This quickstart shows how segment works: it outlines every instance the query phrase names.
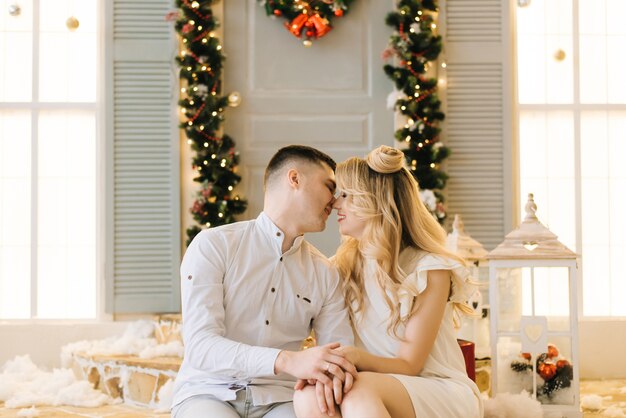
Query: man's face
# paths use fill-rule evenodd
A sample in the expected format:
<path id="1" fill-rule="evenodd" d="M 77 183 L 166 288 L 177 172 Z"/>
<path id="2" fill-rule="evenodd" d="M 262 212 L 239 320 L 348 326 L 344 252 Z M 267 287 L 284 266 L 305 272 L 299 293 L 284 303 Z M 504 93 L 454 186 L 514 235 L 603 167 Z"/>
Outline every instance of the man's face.
<path id="1" fill-rule="evenodd" d="M 325 164 L 307 164 L 302 170 L 301 184 L 298 204 L 298 223 L 301 225 L 302 233 L 324 231 L 327 219 L 331 212 L 334 201 L 334 194 L 336 186 L 334 173 L 330 167 Z"/>

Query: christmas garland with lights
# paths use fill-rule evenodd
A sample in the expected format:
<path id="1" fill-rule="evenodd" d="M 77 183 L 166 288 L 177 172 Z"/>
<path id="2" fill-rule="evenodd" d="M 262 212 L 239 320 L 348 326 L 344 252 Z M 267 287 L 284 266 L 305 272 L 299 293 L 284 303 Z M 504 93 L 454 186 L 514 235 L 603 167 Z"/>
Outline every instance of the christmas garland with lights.
<path id="1" fill-rule="evenodd" d="M 443 223 L 446 217 L 441 190 L 445 187 L 448 175 L 439 168 L 442 161 L 449 156 L 449 149 L 439 141 L 439 123 L 445 118 L 437 92 L 437 79 L 428 76 L 429 69 L 435 65 L 442 48 L 442 37 L 436 34 L 436 15 L 438 11 L 436 0 L 399 0 L 395 10 L 387 15 L 386 23 L 395 29 L 383 54 L 384 59 L 396 58 L 397 65 L 386 64 L 383 69 L 395 85 L 395 90 L 389 97 L 389 105 L 406 117 L 406 124 L 395 132 L 395 139 L 406 143 L 407 148 L 403 149 L 410 169 L 420 186 L 422 197 L 427 207 L 439 222 Z"/>
<path id="2" fill-rule="evenodd" d="M 342 17 L 347 11 L 352 0 L 259 0 L 264 6 L 267 14 L 270 16 L 282 17 L 286 19 L 284 25 L 286 29 L 296 37 L 300 39 L 304 38 L 303 45 L 307 47 L 312 46 L 312 40 L 318 39 L 324 36 L 332 29 L 331 20 L 334 17 Z"/>
<path id="3" fill-rule="evenodd" d="M 183 47 L 176 61 L 180 68 L 181 96 L 179 103 L 181 110 L 181 128 L 185 131 L 187 142 L 195 153 L 192 159 L 193 169 L 197 174 L 193 180 L 201 184 L 201 188 L 191 209 L 194 220 L 200 223 L 187 229 L 188 243 L 203 229 L 235 222 L 235 215 L 243 213 L 247 206 L 247 201 L 238 195 L 233 196 L 235 186 L 240 182 L 241 177 L 235 173 L 239 162 L 239 154 L 234 150 L 235 144 L 232 138 L 219 132 L 226 107 L 239 105 L 240 97 L 235 93 L 223 97 L 221 76 L 224 57 L 221 44 L 214 32 L 218 25 L 211 8 L 215 0 L 176 0 L 177 11 L 169 13 L 165 18 L 170 21 L 175 21 L 175 28 L 181 39 Z"/>

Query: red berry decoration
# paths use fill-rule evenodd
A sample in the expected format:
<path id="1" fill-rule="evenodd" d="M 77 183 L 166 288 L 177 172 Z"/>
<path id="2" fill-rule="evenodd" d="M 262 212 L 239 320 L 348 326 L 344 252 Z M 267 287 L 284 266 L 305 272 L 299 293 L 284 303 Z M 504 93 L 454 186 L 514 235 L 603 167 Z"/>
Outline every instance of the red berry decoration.
<path id="1" fill-rule="evenodd" d="M 277 9 L 276 8 L 273 12 L 274 15 L 278 17 L 280 17 L 282 14 L 283 13 L 279 10 Z"/>
<path id="2" fill-rule="evenodd" d="M 338 9 L 334 11 L 335 16 L 340 17 L 344 16 L 342 15 L 344 14 L 343 9 Z"/>
<path id="3" fill-rule="evenodd" d="M 555 345 L 551 344 L 548 344 L 548 352 L 547 354 L 548 358 L 554 358 L 558 356 L 559 354 L 559 352 Z"/>
<path id="4" fill-rule="evenodd" d="M 529 361 L 531 360 L 531 354 L 529 353 L 524 352 L 520 354 L 522 355 L 521 356 L 525 359 Z"/>
<path id="5" fill-rule="evenodd" d="M 310 31 L 306 31 L 306 36 L 308 37 L 312 37 L 314 34 L 314 32 L 309 30 Z"/>
<path id="6" fill-rule="evenodd" d="M 547 381 L 551 380 L 555 375 L 556 374 L 556 370 L 557 368 L 555 364 L 551 362 L 540 363 L 538 370 L 539 373 L 542 378 Z"/>
<path id="7" fill-rule="evenodd" d="M 566 366 L 568 366 L 570 365 L 569 361 L 565 360 L 566 359 L 561 359 L 556 362 L 556 366 L 557 370 L 559 370 Z"/>

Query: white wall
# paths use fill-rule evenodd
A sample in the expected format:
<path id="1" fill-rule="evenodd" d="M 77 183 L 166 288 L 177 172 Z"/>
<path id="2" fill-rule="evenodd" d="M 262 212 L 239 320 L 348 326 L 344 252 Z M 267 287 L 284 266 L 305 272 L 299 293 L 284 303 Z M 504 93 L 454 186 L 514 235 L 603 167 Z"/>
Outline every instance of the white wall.
<path id="1" fill-rule="evenodd" d="M 82 340 L 96 340 L 114 336 L 121 336 L 129 322 L 111 322 L 96 322 L 70 323 L 66 322 L 29 324 L 25 323 L 0 323 L 0 368 L 8 361 L 18 355 L 29 354 L 34 363 L 41 367 L 49 369 L 62 366 L 60 357 L 61 347 L 69 343 Z"/>
<path id="2" fill-rule="evenodd" d="M 580 353 L 581 362 L 580 367 L 580 374 L 582 379 L 626 378 L 626 361 L 624 358 L 624 347 L 626 347 L 626 319 L 614 319 L 606 320 L 597 320 L 587 319 L 583 320 L 579 323 Z"/>

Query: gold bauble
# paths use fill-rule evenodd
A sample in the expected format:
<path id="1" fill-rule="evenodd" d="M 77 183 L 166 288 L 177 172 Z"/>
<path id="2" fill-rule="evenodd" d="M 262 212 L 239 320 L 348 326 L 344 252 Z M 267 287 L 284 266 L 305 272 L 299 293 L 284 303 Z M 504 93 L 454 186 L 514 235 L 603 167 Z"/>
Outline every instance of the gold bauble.
<path id="1" fill-rule="evenodd" d="M 9 14 L 14 17 L 19 16 L 21 13 L 21 8 L 19 4 L 11 4 L 10 6 L 9 4 L 8 10 Z"/>
<path id="2" fill-rule="evenodd" d="M 558 49 L 554 54 L 554 59 L 558 61 L 562 61 L 566 58 L 566 54 L 564 50 L 560 49 Z"/>
<path id="3" fill-rule="evenodd" d="M 80 24 L 78 19 L 76 17 L 72 16 L 70 16 L 66 21 L 66 26 L 70 31 L 74 31 L 78 28 Z"/>
<path id="4" fill-rule="evenodd" d="M 228 95 L 228 106 L 231 107 L 238 107 L 241 103 L 242 99 L 240 93 L 236 91 L 235 91 Z"/>

